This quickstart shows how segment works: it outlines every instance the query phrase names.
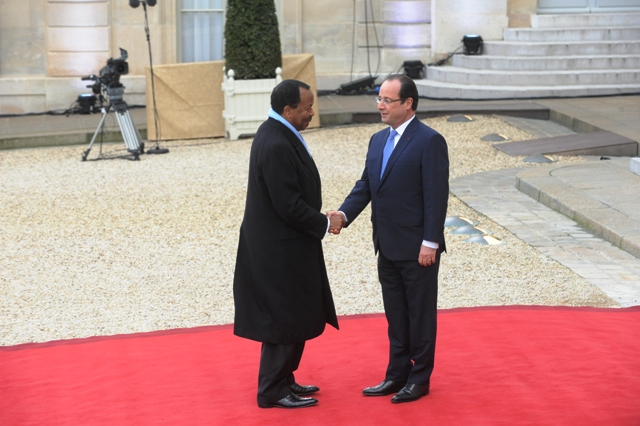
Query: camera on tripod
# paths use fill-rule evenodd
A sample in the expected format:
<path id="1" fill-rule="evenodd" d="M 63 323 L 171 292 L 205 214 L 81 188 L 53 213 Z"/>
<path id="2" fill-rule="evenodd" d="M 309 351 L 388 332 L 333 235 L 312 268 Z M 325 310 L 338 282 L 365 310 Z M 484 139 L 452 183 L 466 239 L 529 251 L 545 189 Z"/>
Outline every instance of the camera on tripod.
<path id="1" fill-rule="evenodd" d="M 85 76 L 80 79 L 94 81 L 93 85 L 86 86 L 92 89 L 94 95 L 80 95 L 78 99 L 79 108 L 81 113 L 91 113 L 98 108 L 102 113 L 102 118 L 88 148 L 82 155 L 82 161 L 85 161 L 98 134 L 102 131 L 107 114 L 114 113 L 120 127 L 122 136 L 128 151 L 135 159 L 139 159 L 139 154 L 144 153 L 144 144 L 139 132 L 136 128 L 130 115 L 128 106 L 123 97 L 125 88 L 120 82 L 120 76 L 129 73 L 129 68 L 126 60 L 128 56 L 127 51 L 120 48 L 121 58 L 111 58 L 107 61 L 107 65 L 101 69 L 98 76 L 94 75 Z M 100 101 L 96 107 L 96 100 Z"/>
<path id="2" fill-rule="evenodd" d="M 81 80 L 89 80 L 94 81 L 94 84 L 85 87 L 91 88 L 94 95 L 97 95 L 101 105 L 104 100 L 103 93 L 107 95 L 109 99 L 114 101 L 121 100 L 124 93 L 124 87 L 120 82 L 120 76 L 128 74 L 129 68 L 127 61 L 128 55 L 126 50 L 120 48 L 120 58 L 111 58 L 107 60 L 107 65 L 100 70 L 98 76 L 93 74 L 88 76 L 82 77 Z M 96 96 L 86 95 L 80 95 L 78 99 L 79 108 L 81 113 L 92 113 L 96 106 Z"/>

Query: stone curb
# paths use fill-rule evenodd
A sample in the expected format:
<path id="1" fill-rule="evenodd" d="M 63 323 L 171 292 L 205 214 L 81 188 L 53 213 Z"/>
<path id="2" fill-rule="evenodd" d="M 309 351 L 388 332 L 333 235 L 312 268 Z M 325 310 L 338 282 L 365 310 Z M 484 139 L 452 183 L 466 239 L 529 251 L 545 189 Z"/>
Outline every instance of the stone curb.
<path id="1" fill-rule="evenodd" d="M 0 138 L 0 150 L 30 148 L 53 147 L 89 144 L 96 130 L 89 133 L 87 132 L 61 133 L 57 134 L 36 135 L 21 137 Z M 123 141 L 120 131 L 105 130 L 102 136 L 102 142 L 107 143 Z M 146 128 L 138 128 L 143 139 L 147 140 L 147 132 Z M 101 139 L 99 134 L 95 143 L 99 143 Z"/>
<path id="2" fill-rule="evenodd" d="M 525 170 L 516 175 L 516 188 L 521 192 L 544 205 L 566 216 L 594 234 L 636 257 L 640 258 L 640 225 L 624 214 L 596 200 L 573 186 L 553 177 L 553 172 L 564 167 L 573 167 L 564 165 L 550 165 Z"/>

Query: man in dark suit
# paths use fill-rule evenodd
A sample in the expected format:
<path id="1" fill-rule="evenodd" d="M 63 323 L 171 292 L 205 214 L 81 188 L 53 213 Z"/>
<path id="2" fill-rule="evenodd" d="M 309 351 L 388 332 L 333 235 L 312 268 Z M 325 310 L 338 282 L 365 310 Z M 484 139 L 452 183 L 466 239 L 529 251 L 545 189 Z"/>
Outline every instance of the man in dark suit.
<path id="1" fill-rule="evenodd" d="M 384 381 L 378 385 L 363 389 L 366 396 L 381 396 L 398 392 L 391 400 L 395 403 L 414 401 L 429 393 L 430 377 L 433 370 L 435 353 L 438 274 L 441 253 L 445 250 L 444 229 L 449 191 L 448 186 L 449 166 L 447 145 L 443 136 L 419 121 L 415 115 L 418 102 L 418 93 L 414 81 L 403 75 L 392 75 L 381 85 L 377 102 L 382 121 L 390 126 L 374 134 L 370 141 L 363 173 L 339 210 L 347 227 L 371 201 L 374 250 L 378 255 L 378 271 L 387 323 L 390 344 L 389 361 Z M 337 214 L 330 212 L 331 218 Z"/>
<path id="2" fill-rule="evenodd" d="M 317 404 L 316 398 L 299 396 L 314 394 L 320 389 L 316 386 L 304 386 L 297 384 L 293 374 L 298 368 L 306 341 L 322 334 L 326 323 L 339 328 L 324 261 L 321 241 L 331 228 L 341 226 L 339 217 L 329 218 L 320 212 L 322 202 L 320 176 L 306 144 L 299 132 L 306 129 L 314 114 L 313 109 L 314 96 L 307 84 L 295 80 L 284 80 L 272 91 L 270 116 L 258 129 L 251 148 L 246 203 L 240 234 L 234 277 L 234 296 L 235 310 L 234 333 L 238 336 L 262 342 L 257 399 L 259 407 L 301 408 Z"/>

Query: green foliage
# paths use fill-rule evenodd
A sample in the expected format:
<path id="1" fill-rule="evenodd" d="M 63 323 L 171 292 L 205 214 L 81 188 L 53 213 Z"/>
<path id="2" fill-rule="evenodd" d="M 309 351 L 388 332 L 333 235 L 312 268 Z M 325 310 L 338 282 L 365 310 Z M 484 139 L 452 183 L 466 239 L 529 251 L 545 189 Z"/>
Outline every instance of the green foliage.
<path id="1" fill-rule="evenodd" d="M 275 69 L 282 66 L 282 58 L 278 24 L 274 0 L 227 0 L 227 7 L 225 29 L 225 50 L 226 70 L 234 70 L 236 79 L 252 79 L 275 78 Z"/>

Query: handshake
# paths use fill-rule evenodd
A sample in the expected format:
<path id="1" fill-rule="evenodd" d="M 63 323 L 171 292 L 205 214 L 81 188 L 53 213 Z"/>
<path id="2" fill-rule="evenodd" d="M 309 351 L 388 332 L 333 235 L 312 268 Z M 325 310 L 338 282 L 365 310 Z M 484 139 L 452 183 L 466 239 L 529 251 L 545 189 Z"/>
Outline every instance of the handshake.
<path id="1" fill-rule="evenodd" d="M 340 234 L 341 229 L 346 225 L 346 219 L 343 213 L 333 210 L 326 213 L 330 221 L 329 229 L 329 233 L 336 235 Z"/>

